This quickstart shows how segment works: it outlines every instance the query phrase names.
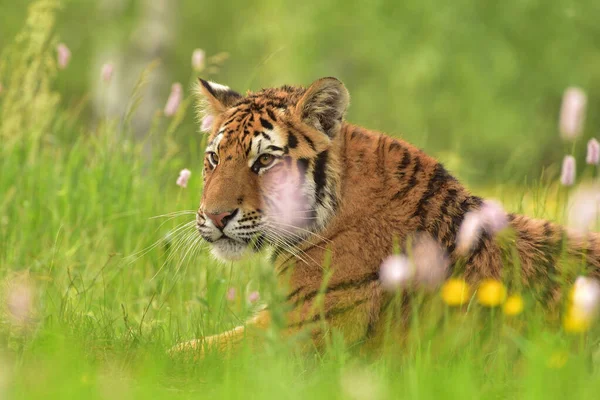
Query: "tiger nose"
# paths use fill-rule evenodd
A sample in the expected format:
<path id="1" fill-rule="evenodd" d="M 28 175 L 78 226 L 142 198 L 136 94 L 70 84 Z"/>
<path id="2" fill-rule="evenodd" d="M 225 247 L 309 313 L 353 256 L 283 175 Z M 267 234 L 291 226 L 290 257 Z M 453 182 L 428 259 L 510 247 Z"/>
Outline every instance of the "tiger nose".
<path id="1" fill-rule="evenodd" d="M 220 229 L 224 229 L 228 222 L 235 217 L 239 209 L 234 209 L 236 210 L 226 212 L 218 213 L 214 213 L 206 212 L 206 216 L 211 220 L 216 227 Z"/>

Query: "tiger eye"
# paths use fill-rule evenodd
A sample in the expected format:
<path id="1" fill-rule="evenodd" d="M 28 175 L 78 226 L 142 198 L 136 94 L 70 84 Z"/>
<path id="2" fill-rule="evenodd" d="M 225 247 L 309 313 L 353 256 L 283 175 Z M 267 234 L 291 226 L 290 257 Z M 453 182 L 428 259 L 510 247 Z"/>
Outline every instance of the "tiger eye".
<path id="1" fill-rule="evenodd" d="M 265 167 L 270 165 L 274 161 L 275 157 L 269 154 L 264 154 L 259 157 L 259 162 L 262 167 Z"/>
<path id="2" fill-rule="evenodd" d="M 219 157 L 215 152 L 211 152 L 208 154 L 210 162 L 214 165 L 217 165 L 219 162 Z"/>

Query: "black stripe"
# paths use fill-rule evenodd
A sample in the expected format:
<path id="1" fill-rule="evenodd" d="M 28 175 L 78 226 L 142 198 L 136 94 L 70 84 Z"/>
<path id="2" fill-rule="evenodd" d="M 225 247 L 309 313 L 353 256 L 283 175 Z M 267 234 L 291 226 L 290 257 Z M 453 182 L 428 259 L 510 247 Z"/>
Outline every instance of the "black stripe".
<path id="1" fill-rule="evenodd" d="M 307 136 L 302 133 L 300 133 L 300 134 L 309 145 L 312 149 L 312 150 L 316 150 L 316 148 L 313 141 Z"/>
<path id="2" fill-rule="evenodd" d="M 280 151 L 285 153 L 284 148 L 282 148 L 278 146 L 272 145 L 270 145 L 265 148 L 274 151 Z"/>
<path id="3" fill-rule="evenodd" d="M 304 288 L 305 287 L 299 287 L 287 295 L 287 299 L 288 301 L 292 299 L 291 298 L 301 292 Z"/>
<path id="4" fill-rule="evenodd" d="M 273 121 L 277 121 L 276 115 L 274 113 L 270 108 L 266 108 L 266 111 L 268 115 Z"/>
<path id="5" fill-rule="evenodd" d="M 273 129 L 273 125 L 268 121 L 264 119 L 261 116 L 260 121 L 261 125 L 266 129 L 271 130 Z"/>
<path id="6" fill-rule="evenodd" d="M 298 141 L 295 135 L 290 132 L 288 132 L 288 147 L 291 149 L 293 149 L 297 147 Z"/>
<path id="7" fill-rule="evenodd" d="M 400 144 L 397 141 L 393 140 L 390 145 L 389 148 L 389 150 L 390 152 L 401 148 Z"/>
<path id="8" fill-rule="evenodd" d="M 422 229 L 424 227 L 426 218 L 426 213 L 425 208 L 432 197 L 441 189 L 442 185 L 446 184 L 451 177 L 440 162 L 435 167 L 435 168 L 428 182 L 427 187 L 421 198 L 417 204 L 416 210 L 413 214 L 413 217 L 420 216 L 421 220 L 420 224 Z"/>
<path id="9" fill-rule="evenodd" d="M 355 308 L 360 305 L 365 304 L 368 300 L 368 298 L 364 299 L 361 299 L 347 306 L 339 308 L 332 309 L 325 313 L 324 318 L 326 320 L 332 317 L 342 314 Z M 322 315 L 318 314 L 307 320 L 302 321 L 287 325 L 288 328 L 292 328 L 301 327 L 307 324 L 313 323 L 319 321 Z"/>
<path id="10" fill-rule="evenodd" d="M 325 295 L 326 294 L 337 291 L 351 289 L 355 288 L 359 288 L 367 284 L 375 281 L 379 279 L 379 272 L 373 272 L 364 276 L 357 280 L 350 280 L 338 283 L 334 285 L 328 286 L 325 291 Z M 318 290 L 313 291 L 308 293 L 294 302 L 294 306 L 309 301 L 318 295 L 322 291 Z"/>
<path id="11" fill-rule="evenodd" d="M 327 174 L 326 170 L 328 157 L 328 152 L 327 150 L 318 154 L 314 166 L 313 177 L 315 184 L 315 193 L 317 197 L 317 201 L 322 205 L 322 195 L 325 189 L 327 182 Z"/>
<path id="12" fill-rule="evenodd" d="M 264 132 L 260 132 L 261 135 L 268 140 L 271 141 L 271 138 L 269 134 L 268 136 L 268 134 Z"/>
<path id="13" fill-rule="evenodd" d="M 309 163 L 309 159 L 305 158 L 300 158 L 296 160 L 297 167 L 300 171 L 303 178 L 308 168 Z"/>
<path id="14" fill-rule="evenodd" d="M 420 159 L 417 157 L 415 160 L 414 168 L 411 176 L 409 180 L 402 189 L 397 192 L 392 198 L 392 200 L 397 200 L 405 197 L 408 193 L 417 183 L 416 175 L 421 169 Z"/>

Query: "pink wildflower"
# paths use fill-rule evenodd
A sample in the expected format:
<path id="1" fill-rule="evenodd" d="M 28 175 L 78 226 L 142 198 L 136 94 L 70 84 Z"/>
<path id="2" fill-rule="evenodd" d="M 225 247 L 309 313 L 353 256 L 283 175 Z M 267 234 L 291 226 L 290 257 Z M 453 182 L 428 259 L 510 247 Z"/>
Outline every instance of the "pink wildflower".
<path id="1" fill-rule="evenodd" d="M 191 171 L 187 169 L 182 169 L 184 170 L 181 170 L 178 178 L 176 182 L 177 185 L 183 188 L 187 188 L 188 181 L 191 175 Z"/>
<path id="2" fill-rule="evenodd" d="M 562 167 L 561 176 L 560 180 L 562 185 L 567 186 L 571 186 L 575 183 L 576 169 L 576 161 L 574 157 L 570 155 L 564 156 Z"/>
<path id="3" fill-rule="evenodd" d="M 408 257 L 401 255 L 393 255 L 386 258 L 381 265 L 379 275 L 380 281 L 383 288 L 388 291 L 394 291 L 402 287 L 405 287 L 414 276 L 414 268 Z"/>
<path id="4" fill-rule="evenodd" d="M 114 70 L 114 67 L 112 63 L 107 63 L 102 66 L 101 75 L 103 81 L 108 84 L 111 81 Z"/>
<path id="5" fill-rule="evenodd" d="M 236 292 L 235 288 L 229 288 L 227 291 L 226 297 L 228 301 L 234 301 L 236 296 Z"/>
<path id="6" fill-rule="evenodd" d="M 259 292 L 257 291 L 252 291 L 248 296 L 248 300 L 250 303 L 254 303 L 258 301 L 260 298 Z"/>
<path id="7" fill-rule="evenodd" d="M 182 85 L 179 83 L 173 83 L 170 94 L 164 109 L 164 114 L 169 117 L 175 115 L 179 107 L 182 100 L 183 92 Z"/>
<path id="8" fill-rule="evenodd" d="M 61 43 L 57 46 L 57 50 L 58 58 L 57 56 L 59 70 L 60 69 L 64 69 L 68 66 L 71 56 L 71 52 L 69 48 L 63 43 Z"/>
<path id="9" fill-rule="evenodd" d="M 202 118 L 201 127 L 201 131 L 208 133 L 210 133 L 212 128 L 212 125 L 214 121 L 214 117 L 211 115 L 207 115 Z"/>
<path id="10" fill-rule="evenodd" d="M 585 93 L 582 89 L 575 87 L 570 87 L 565 90 L 563 97 L 560 114 L 559 128 L 563 139 L 568 140 L 573 140 L 577 138 L 583 130 L 587 101 L 587 97 Z"/>
<path id="11" fill-rule="evenodd" d="M 594 138 L 593 138 L 588 141 L 587 148 L 586 163 L 592 165 L 598 165 L 600 162 L 600 143 Z"/>
<path id="12" fill-rule="evenodd" d="M 499 202 L 492 200 L 486 200 L 479 210 L 472 211 L 466 214 L 458 233 L 457 238 L 457 251 L 461 254 L 466 255 L 480 239 L 480 235 L 485 231 L 491 235 L 494 235 L 508 226 L 508 219 L 506 213 Z"/>
<path id="13" fill-rule="evenodd" d="M 204 69 L 205 57 L 205 52 L 201 49 L 196 49 L 193 51 L 192 58 L 192 66 L 194 70 L 198 72 L 203 70 Z"/>

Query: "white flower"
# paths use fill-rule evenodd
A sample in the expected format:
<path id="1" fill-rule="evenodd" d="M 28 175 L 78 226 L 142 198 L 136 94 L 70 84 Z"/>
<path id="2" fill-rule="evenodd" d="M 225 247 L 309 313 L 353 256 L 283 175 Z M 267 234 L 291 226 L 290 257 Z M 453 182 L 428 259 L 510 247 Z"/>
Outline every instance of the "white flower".
<path id="1" fill-rule="evenodd" d="M 388 291 L 394 291 L 407 285 L 414 275 L 414 268 L 410 261 L 406 256 L 400 255 L 393 255 L 386 258 L 382 263 L 380 269 L 379 278 L 384 289 Z"/>

